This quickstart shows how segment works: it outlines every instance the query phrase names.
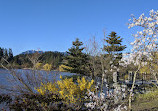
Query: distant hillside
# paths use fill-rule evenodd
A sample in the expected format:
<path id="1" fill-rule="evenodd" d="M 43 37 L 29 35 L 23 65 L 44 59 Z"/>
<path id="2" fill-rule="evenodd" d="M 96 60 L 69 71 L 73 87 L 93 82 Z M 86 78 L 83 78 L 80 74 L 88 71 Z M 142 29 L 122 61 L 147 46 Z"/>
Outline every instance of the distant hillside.
<path id="1" fill-rule="evenodd" d="M 67 52 L 63 52 L 55 51 L 48 51 L 36 50 L 27 50 L 27 51 L 20 53 L 23 54 L 32 54 L 37 52 L 41 54 L 47 52 L 62 53 L 60 54 L 67 55 Z M 20 55 L 20 54 L 19 53 L 19 55 Z"/>
<path id="2" fill-rule="evenodd" d="M 19 68 L 31 68 L 33 65 L 31 61 L 30 62 L 29 58 L 32 58 L 34 55 L 36 59 L 36 56 L 33 54 L 37 52 L 40 54 L 39 58 L 39 62 L 43 64 L 46 64 L 47 63 L 52 65 L 54 69 L 58 68 L 58 67 L 61 63 L 63 59 L 63 57 L 67 55 L 67 53 L 66 52 L 50 51 L 41 51 L 29 50 L 27 51 L 26 51 L 18 55 L 14 56 L 14 60 L 13 62 L 14 66 L 17 66 Z"/>
<path id="3" fill-rule="evenodd" d="M 29 50 L 21 53 L 22 54 L 32 54 L 38 52 L 39 53 L 43 53 L 43 51 L 39 50 L 35 51 L 37 50 Z"/>

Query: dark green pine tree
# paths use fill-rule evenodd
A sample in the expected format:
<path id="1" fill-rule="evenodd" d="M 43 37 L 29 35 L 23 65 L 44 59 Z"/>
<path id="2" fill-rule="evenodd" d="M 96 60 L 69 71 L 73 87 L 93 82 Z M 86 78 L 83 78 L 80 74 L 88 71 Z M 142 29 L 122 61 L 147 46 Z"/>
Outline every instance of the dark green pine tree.
<path id="1" fill-rule="evenodd" d="M 6 48 L 3 50 L 4 56 L 4 57 L 7 61 L 8 57 L 8 50 Z"/>
<path id="2" fill-rule="evenodd" d="M 13 62 L 13 53 L 11 48 L 9 48 L 8 58 L 8 62 Z"/>
<path id="3" fill-rule="evenodd" d="M 122 57 L 122 52 L 126 47 L 126 46 L 121 44 L 122 42 L 122 38 L 119 36 L 117 36 L 116 32 L 111 32 L 109 36 L 108 34 L 108 37 L 105 37 L 108 39 L 104 40 L 107 42 L 107 45 L 104 45 L 104 51 L 108 52 L 107 53 L 106 57 L 107 56 L 111 58 L 111 61 L 113 61 L 113 65 L 118 66 L 118 62 Z"/>
<path id="4" fill-rule="evenodd" d="M 4 55 L 3 51 L 4 49 L 0 47 L 0 62 L 1 60 L 1 59 Z"/>
<path id="5" fill-rule="evenodd" d="M 65 68 L 65 70 L 69 71 L 67 72 L 82 74 L 86 74 L 88 73 L 87 69 L 88 59 L 88 55 L 87 55 L 84 53 L 83 52 L 84 48 L 80 46 L 84 45 L 83 44 L 82 41 L 81 43 L 77 37 L 76 41 L 73 42 L 73 46 L 69 49 L 68 49 L 69 51 L 67 52 L 68 54 L 69 55 L 64 58 L 64 65 L 69 66 L 67 67 L 72 67 L 70 68 Z"/>

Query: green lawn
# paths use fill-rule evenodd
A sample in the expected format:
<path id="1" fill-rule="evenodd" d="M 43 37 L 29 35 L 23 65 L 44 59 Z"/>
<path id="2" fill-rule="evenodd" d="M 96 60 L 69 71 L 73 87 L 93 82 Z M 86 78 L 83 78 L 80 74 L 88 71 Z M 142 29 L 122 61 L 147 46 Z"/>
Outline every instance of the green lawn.
<path id="1" fill-rule="evenodd" d="M 140 94 L 136 96 L 136 99 L 133 103 L 132 107 L 133 111 L 158 111 L 158 90 L 150 92 L 149 92 L 145 94 Z"/>

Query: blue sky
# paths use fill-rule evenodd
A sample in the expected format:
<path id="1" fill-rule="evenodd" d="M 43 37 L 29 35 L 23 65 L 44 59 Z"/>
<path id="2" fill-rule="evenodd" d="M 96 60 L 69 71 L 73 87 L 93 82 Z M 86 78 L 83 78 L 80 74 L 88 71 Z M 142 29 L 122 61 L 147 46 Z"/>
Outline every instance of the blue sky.
<path id="1" fill-rule="evenodd" d="M 36 49 L 40 48 L 41 50 L 48 51 L 62 51 L 60 52 L 67 51 L 72 45 L 72 40 L 73 42 L 77 36 L 84 44 L 90 38 L 95 35 L 98 40 L 103 39 L 103 30 L 105 30 L 107 36 L 111 31 L 114 31 L 123 38 L 123 44 L 128 46 L 127 51 L 130 49 L 129 42 L 133 41 L 133 37 L 130 35 L 134 32 L 128 28 L 127 24 L 131 14 L 133 14 L 137 17 L 144 12 L 147 16 L 150 9 L 158 10 L 158 0 L 0 0 L 0 47 L 8 48 L 12 48 L 14 55 L 16 55 L 24 51 L 32 49 Z"/>

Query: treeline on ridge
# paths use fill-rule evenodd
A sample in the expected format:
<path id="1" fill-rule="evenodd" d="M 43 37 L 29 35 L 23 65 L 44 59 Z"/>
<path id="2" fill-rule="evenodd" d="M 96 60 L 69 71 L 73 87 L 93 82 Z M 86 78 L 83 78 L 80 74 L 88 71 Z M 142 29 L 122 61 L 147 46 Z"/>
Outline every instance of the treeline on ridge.
<path id="1" fill-rule="evenodd" d="M 27 54 L 21 54 L 14 56 L 13 57 L 12 49 L 0 48 L 0 58 L 1 64 L 2 62 L 4 66 L 9 67 L 10 64 L 13 68 L 32 68 L 34 64 L 32 63 L 36 62 L 36 63 L 38 62 L 44 64 L 42 65 L 47 64 L 51 64 L 53 69 L 57 69 L 61 63 L 63 59 L 64 55 L 64 53 L 55 51 L 56 52 L 50 51 L 49 51 L 41 53 L 35 52 L 37 53 Z M 9 63 L 9 64 L 6 62 L 7 60 Z"/>

